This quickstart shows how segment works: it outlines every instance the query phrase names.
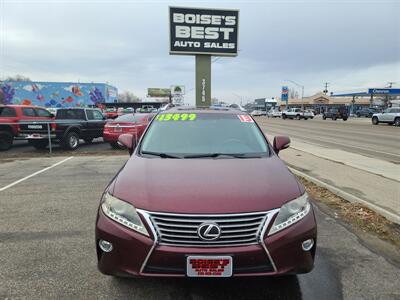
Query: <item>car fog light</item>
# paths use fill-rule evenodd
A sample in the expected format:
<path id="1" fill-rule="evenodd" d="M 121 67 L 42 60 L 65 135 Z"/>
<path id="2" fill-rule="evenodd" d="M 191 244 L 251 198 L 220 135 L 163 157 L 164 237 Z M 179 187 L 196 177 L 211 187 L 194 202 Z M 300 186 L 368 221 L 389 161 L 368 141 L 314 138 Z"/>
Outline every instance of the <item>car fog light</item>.
<path id="1" fill-rule="evenodd" d="M 311 250 L 311 249 L 314 245 L 314 240 L 312 239 L 307 239 L 309 240 L 305 240 L 302 244 L 302 248 L 304 251 L 308 251 Z"/>
<path id="2" fill-rule="evenodd" d="M 111 252 L 113 248 L 113 247 L 112 243 L 109 242 L 104 240 L 100 240 L 99 243 L 99 247 L 100 247 L 102 251 L 107 252 Z"/>

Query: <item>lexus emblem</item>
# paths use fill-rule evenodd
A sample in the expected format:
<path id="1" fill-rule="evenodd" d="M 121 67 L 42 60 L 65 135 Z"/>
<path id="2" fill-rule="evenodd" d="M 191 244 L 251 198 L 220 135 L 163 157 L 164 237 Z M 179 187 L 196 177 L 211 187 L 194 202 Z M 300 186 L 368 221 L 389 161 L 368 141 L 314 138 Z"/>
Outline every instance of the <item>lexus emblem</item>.
<path id="1" fill-rule="evenodd" d="M 219 238 L 221 234 L 221 230 L 219 226 L 215 223 L 205 222 L 206 223 L 202 223 L 198 228 L 197 232 L 199 237 L 203 240 L 211 241 Z"/>

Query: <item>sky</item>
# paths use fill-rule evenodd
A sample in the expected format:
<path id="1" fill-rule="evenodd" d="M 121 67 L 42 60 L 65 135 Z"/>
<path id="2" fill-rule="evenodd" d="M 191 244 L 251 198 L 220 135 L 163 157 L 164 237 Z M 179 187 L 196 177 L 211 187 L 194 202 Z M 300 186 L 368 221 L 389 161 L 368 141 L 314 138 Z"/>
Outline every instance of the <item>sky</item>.
<path id="1" fill-rule="evenodd" d="M 400 1 L 315 0 L 237 1 L 164 1 L 102 0 L 38 1 L 0 0 L 0 78 L 20 74 L 37 81 L 107 82 L 117 87 L 121 91 L 130 91 L 140 97 L 146 97 L 148 87 L 169 87 L 173 85 L 184 85 L 186 89 L 185 103 L 194 103 L 195 65 L 195 56 L 169 55 L 168 5 L 178 6 L 239 9 L 239 53 L 237 57 L 214 58 L 212 65 L 212 97 L 231 103 L 247 102 L 256 98 L 279 97 L 282 85 L 300 90 L 292 81 L 304 86 L 305 97 L 324 90 L 324 82 L 329 82 L 328 91 L 336 92 L 371 87 L 385 87 L 388 82 L 395 82 L 394 87 L 400 87 Z"/>

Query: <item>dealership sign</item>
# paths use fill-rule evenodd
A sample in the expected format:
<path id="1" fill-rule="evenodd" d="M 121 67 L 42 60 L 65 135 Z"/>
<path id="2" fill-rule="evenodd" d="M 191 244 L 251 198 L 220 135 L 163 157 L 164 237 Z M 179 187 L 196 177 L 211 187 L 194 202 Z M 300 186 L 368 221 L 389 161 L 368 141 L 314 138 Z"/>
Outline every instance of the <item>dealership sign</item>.
<path id="1" fill-rule="evenodd" d="M 238 49 L 238 32 L 239 10 L 204 9 L 194 8 L 170 7 L 170 54 L 199 54 L 221 56 L 236 56 Z"/>

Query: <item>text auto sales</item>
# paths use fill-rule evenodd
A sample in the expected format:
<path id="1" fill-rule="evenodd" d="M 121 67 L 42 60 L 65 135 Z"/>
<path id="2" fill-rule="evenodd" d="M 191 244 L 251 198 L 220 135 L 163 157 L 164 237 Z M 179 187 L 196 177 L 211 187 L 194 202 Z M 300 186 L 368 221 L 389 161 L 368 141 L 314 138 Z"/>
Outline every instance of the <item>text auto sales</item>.
<path id="1" fill-rule="evenodd" d="M 212 40 L 223 40 L 223 42 L 183 40 L 176 40 L 174 43 L 174 47 L 187 47 L 213 49 L 235 49 L 237 43 L 229 42 L 235 29 L 227 26 L 235 26 L 237 21 L 236 16 L 210 15 L 207 14 L 173 13 L 173 24 L 183 24 L 181 25 L 175 25 L 175 38 L 179 39 Z M 197 26 L 195 25 L 214 25 L 212 26 Z"/>

